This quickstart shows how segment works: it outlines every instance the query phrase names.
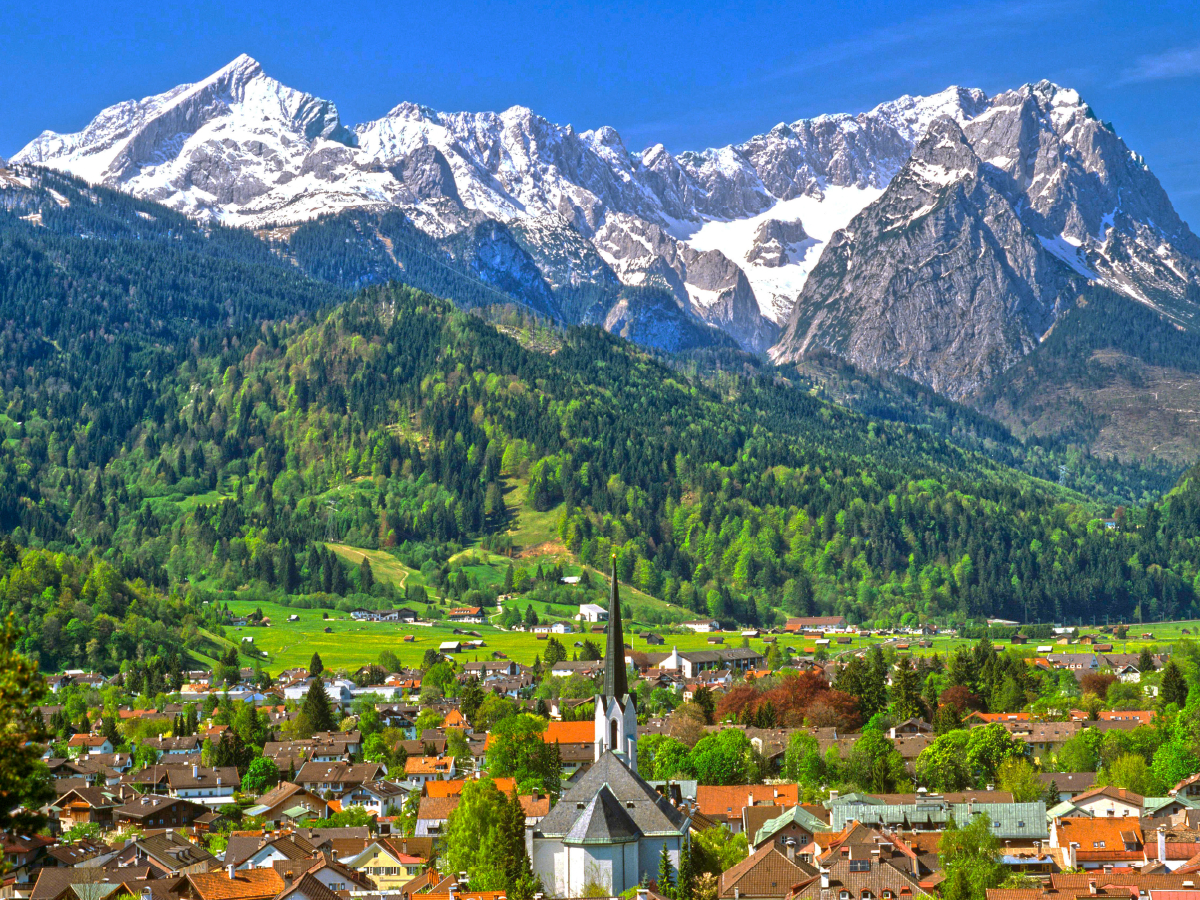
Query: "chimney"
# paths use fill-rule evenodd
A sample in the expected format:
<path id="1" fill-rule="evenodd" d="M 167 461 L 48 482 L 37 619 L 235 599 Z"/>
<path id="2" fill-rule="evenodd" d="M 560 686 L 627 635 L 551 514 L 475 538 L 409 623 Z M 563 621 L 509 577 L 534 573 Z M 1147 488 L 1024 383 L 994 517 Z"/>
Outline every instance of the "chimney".
<path id="1" fill-rule="evenodd" d="M 754 804 L 754 798 L 753 791 L 748 792 L 747 805 L 752 807 Z"/>
<path id="2" fill-rule="evenodd" d="M 1094 895 L 1098 894 L 1098 887 L 1096 879 L 1089 879 L 1088 884 L 1089 890 L 1089 894 Z"/>
<path id="3" fill-rule="evenodd" d="M 994 791 L 995 787 L 995 785 L 991 783 L 986 784 L 986 789 L 989 793 L 990 792 Z"/>
<path id="4" fill-rule="evenodd" d="M 968 817 L 973 816 L 973 797 L 968 797 L 967 806 L 967 811 Z"/>
<path id="5" fill-rule="evenodd" d="M 832 801 L 837 799 L 839 795 L 839 791 L 835 789 L 829 791 L 829 799 Z"/>
<path id="6" fill-rule="evenodd" d="M 648 888 L 638 885 L 636 892 L 636 896 L 637 900 L 647 900 L 648 896 Z M 736 897 L 736 890 L 735 888 L 735 899 Z"/>
<path id="7" fill-rule="evenodd" d="M 822 890 L 828 890 L 830 883 L 830 871 L 828 867 L 822 866 L 819 869 L 820 881 Z"/>
<path id="8" fill-rule="evenodd" d="M 283 874 L 283 880 L 285 888 L 286 889 L 291 887 L 293 880 L 293 873 L 289 870 L 285 870 Z"/>
<path id="9" fill-rule="evenodd" d="M 740 900 L 740 888 L 735 886 L 734 891 L 734 900 Z M 646 900 L 646 895 L 642 894 L 641 900 Z"/>
<path id="10" fill-rule="evenodd" d="M 229 863 L 226 867 L 228 879 L 232 880 L 235 878 L 236 866 L 234 863 Z"/>
<path id="11" fill-rule="evenodd" d="M 1165 826 L 1160 825 L 1157 830 L 1158 857 L 1160 864 L 1166 865 L 1166 831 Z"/>
<path id="12" fill-rule="evenodd" d="M 784 840 L 786 849 L 786 853 L 788 860 L 794 862 L 795 860 L 795 852 L 796 842 L 794 838 L 789 837 Z"/>
<path id="13" fill-rule="evenodd" d="M 193 779 L 198 779 L 199 775 L 199 765 L 194 764 L 192 767 L 192 775 Z"/>

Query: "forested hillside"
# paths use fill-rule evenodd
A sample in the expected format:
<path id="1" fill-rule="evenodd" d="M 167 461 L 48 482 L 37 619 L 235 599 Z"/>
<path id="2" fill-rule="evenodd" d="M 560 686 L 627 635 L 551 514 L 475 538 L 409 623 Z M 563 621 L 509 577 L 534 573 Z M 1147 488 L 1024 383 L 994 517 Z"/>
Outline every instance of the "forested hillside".
<path id="1" fill-rule="evenodd" d="M 899 380 L 875 379 L 832 362 L 778 370 L 731 350 L 674 358 L 651 354 L 593 327 L 562 328 L 513 310 L 467 312 L 407 286 L 367 287 L 347 303 L 343 288 L 297 273 L 294 261 L 246 233 L 202 228 L 158 207 L 46 173 L 41 181 L 0 192 L 10 215 L 0 215 L 0 366 L 0 530 L 20 545 L 103 558 L 117 575 L 190 605 L 212 596 L 365 595 L 364 578 L 324 547 L 325 542 L 395 553 L 411 568 L 429 567 L 441 595 L 485 603 L 496 589 L 449 571 L 448 559 L 466 545 L 507 552 L 514 502 L 554 523 L 557 541 L 581 563 L 602 567 L 616 550 L 620 578 L 647 594 L 731 622 L 770 623 L 787 614 L 840 613 L 861 621 L 957 620 L 987 615 L 1045 620 L 1094 615 L 1154 618 L 1195 612 L 1200 514 L 1192 478 L 1150 509 L 1116 509 L 1114 528 L 1102 524 L 1122 497 L 1145 499 L 1168 485 L 1169 471 L 1104 462 L 1061 445 L 1022 443 L 995 422 Z M 98 604 L 57 587 L 75 643 L 43 647 L 46 665 L 85 664 Z M 151 651 L 185 633 L 195 605 L 149 616 L 175 630 L 149 633 Z M 31 621 L 49 610 L 9 596 L 3 604 Z M 95 652 L 112 661 L 128 658 L 106 638 Z M 312 258 L 337 261 L 327 248 L 313 247 Z M 310 263 L 313 275 L 351 283 Z M 318 244 L 331 234 L 326 223 L 311 233 Z"/>
<path id="2" fill-rule="evenodd" d="M 950 444 L 927 430 L 871 420 L 760 375 L 725 377 L 719 391 L 695 383 L 597 328 L 562 332 L 552 352 L 533 351 L 480 319 L 406 287 L 372 288 L 326 317 L 264 326 L 257 344 L 210 354 L 198 348 L 158 387 L 136 425 L 93 419 L 88 438 L 106 434 L 118 450 L 104 466 L 74 463 L 75 430 L 56 418 L 51 400 L 30 409 L 5 444 L 5 466 L 25 469 L 24 482 L 4 481 L 18 539 L 80 549 L 111 547 L 126 574 L 232 588 L 252 582 L 285 591 L 312 590 L 312 541 L 332 538 L 365 547 L 491 543 L 503 525 L 505 484 L 525 480 L 533 507 L 561 510 L 560 538 L 583 562 L 601 563 L 616 549 L 620 577 L 646 592 L 727 620 L 764 621 L 783 613 L 842 612 L 861 619 L 995 615 L 1063 618 L 1102 608 L 1121 616 L 1179 615 L 1192 610 L 1196 564 L 1190 481 L 1164 508 L 1122 517 L 1121 527 L 1107 531 L 1085 501 Z M 21 498 L 22 483 L 42 500 L 34 516 Z"/>

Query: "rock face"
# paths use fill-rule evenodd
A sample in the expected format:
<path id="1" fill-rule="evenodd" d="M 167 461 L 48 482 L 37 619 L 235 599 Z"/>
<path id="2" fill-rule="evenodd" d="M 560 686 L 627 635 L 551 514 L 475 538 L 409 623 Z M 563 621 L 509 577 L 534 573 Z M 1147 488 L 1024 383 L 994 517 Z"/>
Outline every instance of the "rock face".
<path id="1" fill-rule="evenodd" d="M 816 346 L 830 349 L 867 368 L 902 372 L 954 398 L 969 398 L 1034 347 L 1073 303 L 1085 281 L 1100 282 L 1191 327 L 1198 321 L 1193 286 L 1200 277 L 1200 243 L 1174 211 L 1156 178 L 1108 127 L 1099 122 L 1075 92 L 1044 82 L 994 97 L 985 110 L 963 124 L 946 117 L 937 119 L 884 193 L 834 236 L 806 283 L 772 356 L 779 361 L 794 360 Z"/>
<path id="2" fill-rule="evenodd" d="M 818 346 L 873 369 L 900 372 L 955 398 L 967 397 L 1032 349 L 1074 297 L 1073 274 L 1050 256 L 988 177 L 958 124 L 948 117 L 936 120 L 882 197 L 837 234 L 810 277 L 779 344 L 778 360 L 789 361 Z"/>
<path id="3" fill-rule="evenodd" d="M 896 368 L 960 396 L 1031 346 L 1065 308 L 1072 278 L 1098 280 L 1189 325 L 1195 312 L 1189 293 L 1200 274 L 1200 246 L 1144 164 L 1073 92 L 1044 82 L 989 98 L 979 90 L 953 87 L 930 97 L 903 97 L 856 115 L 829 115 L 782 124 L 739 145 L 673 155 L 660 144 L 633 154 L 611 127 L 578 132 L 517 106 L 500 113 L 444 113 L 403 102 L 380 119 L 346 129 L 331 102 L 285 87 L 245 55 L 203 81 L 105 109 L 77 135 L 42 134 L 19 153 L 13 163 L 51 166 L 173 207 L 197 218 L 256 228 L 354 211 L 400 212 L 488 286 L 560 321 L 610 322 L 643 335 L 726 332 L 744 348 L 788 359 L 815 346 L 839 348 L 866 365 Z M 965 157 L 944 185 L 929 175 L 952 145 Z M 673 302 L 632 300 L 625 287 L 667 292 Z M 655 313 L 668 316 L 663 329 L 649 327 Z M 921 145 L 923 171 L 909 159 Z"/>
<path id="4" fill-rule="evenodd" d="M 808 237 L 801 221 L 787 222 L 774 219 L 770 219 L 761 223 L 754 233 L 753 245 L 746 258 L 748 262 L 753 262 L 765 267 L 773 268 L 785 265 L 792 261 L 788 254 L 790 246 L 805 241 Z"/>

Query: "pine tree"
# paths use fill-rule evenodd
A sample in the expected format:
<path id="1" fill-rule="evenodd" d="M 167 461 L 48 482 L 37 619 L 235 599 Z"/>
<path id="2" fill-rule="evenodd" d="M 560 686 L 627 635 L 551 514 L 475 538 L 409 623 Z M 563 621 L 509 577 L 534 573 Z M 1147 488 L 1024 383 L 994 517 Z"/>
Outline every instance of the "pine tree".
<path id="1" fill-rule="evenodd" d="M 1046 789 L 1044 795 L 1044 799 L 1047 809 L 1054 807 L 1061 801 L 1059 789 L 1056 780 L 1052 779 Z"/>
<path id="2" fill-rule="evenodd" d="M 115 749 L 119 745 L 121 741 L 119 733 L 117 729 L 115 716 L 106 716 L 101 721 L 101 734 L 108 739 Z"/>
<path id="3" fill-rule="evenodd" d="M 485 697 L 482 689 L 477 678 L 471 675 L 463 685 L 459 696 L 460 706 L 460 711 L 467 720 L 473 722 L 476 714 Z"/>
<path id="4" fill-rule="evenodd" d="M 658 877 L 658 893 L 669 898 L 675 898 L 675 888 L 673 868 L 671 864 L 665 840 L 661 848 Z"/>
<path id="5" fill-rule="evenodd" d="M 919 717 L 923 712 L 919 676 L 914 668 L 910 657 L 904 655 L 897 664 L 893 678 L 892 696 L 894 718 L 898 721 Z"/>
<path id="6" fill-rule="evenodd" d="M 1180 669 L 1172 658 L 1162 670 L 1162 678 L 1160 688 L 1160 696 L 1163 704 L 1175 704 L 1182 709 L 1186 704 L 1189 692 L 1189 687 Z"/>
<path id="7" fill-rule="evenodd" d="M 675 900 L 693 900 L 695 875 L 690 847 L 690 841 L 686 836 L 682 843 L 678 872 L 678 878 L 675 895 Z"/>
<path id="8" fill-rule="evenodd" d="M 1148 646 L 1144 646 L 1141 651 L 1138 663 L 1138 668 L 1140 673 L 1145 674 L 1154 671 L 1155 667 L 1153 657 Z"/>
<path id="9" fill-rule="evenodd" d="M 307 693 L 297 721 L 297 730 L 307 737 L 316 732 L 324 732 L 333 730 L 334 724 L 330 701 L 322 680 L 318 675 L 312 682 Z"/>
<path id="10" fill-rule="evenodd" d="M 511 794 L 501 806 L 498 833 L 498 852 L 508 896 L 512 900 L 529 900 L 540 887 L 534 877 L 525 842 L 525 814 L 514 787 Z"/>
<path id="11" fill-rule="evenodd" d="M 324 670 L 324 667 L 318 652 L 314 652 L 309 664 L 309 675 L 312 677 L 320 676 Z"/>
<path id="12" fill-rule="evenodd" d="M 365 593 L 369 593 L 374 584 L 373 572 L 368 558 L 364 556 L 359 567 L 359 587 L 361 592 Z"/>

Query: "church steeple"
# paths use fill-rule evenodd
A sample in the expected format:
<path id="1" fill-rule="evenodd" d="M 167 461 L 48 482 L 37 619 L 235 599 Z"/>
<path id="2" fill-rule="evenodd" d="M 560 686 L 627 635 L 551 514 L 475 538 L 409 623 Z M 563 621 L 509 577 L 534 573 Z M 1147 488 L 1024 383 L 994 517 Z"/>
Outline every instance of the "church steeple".
<path id="1" fill-rule="evenodd" d="M 618 583 L 616 568 L 616 552 L 612 556 L 610 602 L 609 607 L 603 688 L 603 696 L 620 699 L 628 695 L 628 687 Z"/>
<path id="2" fill-rule="evenodd" d="M 619 591 L 616 568 L 616 554 L 613 553 L 611 572 L 611 588 L 604 665 L 602 692 L 595 695 L 595 760 L 599 761 L 604 752 L 611 752 L 621 758 L 632 771 L 637 772 L 637 717 L 635 699 L 629 693 Z"/>

